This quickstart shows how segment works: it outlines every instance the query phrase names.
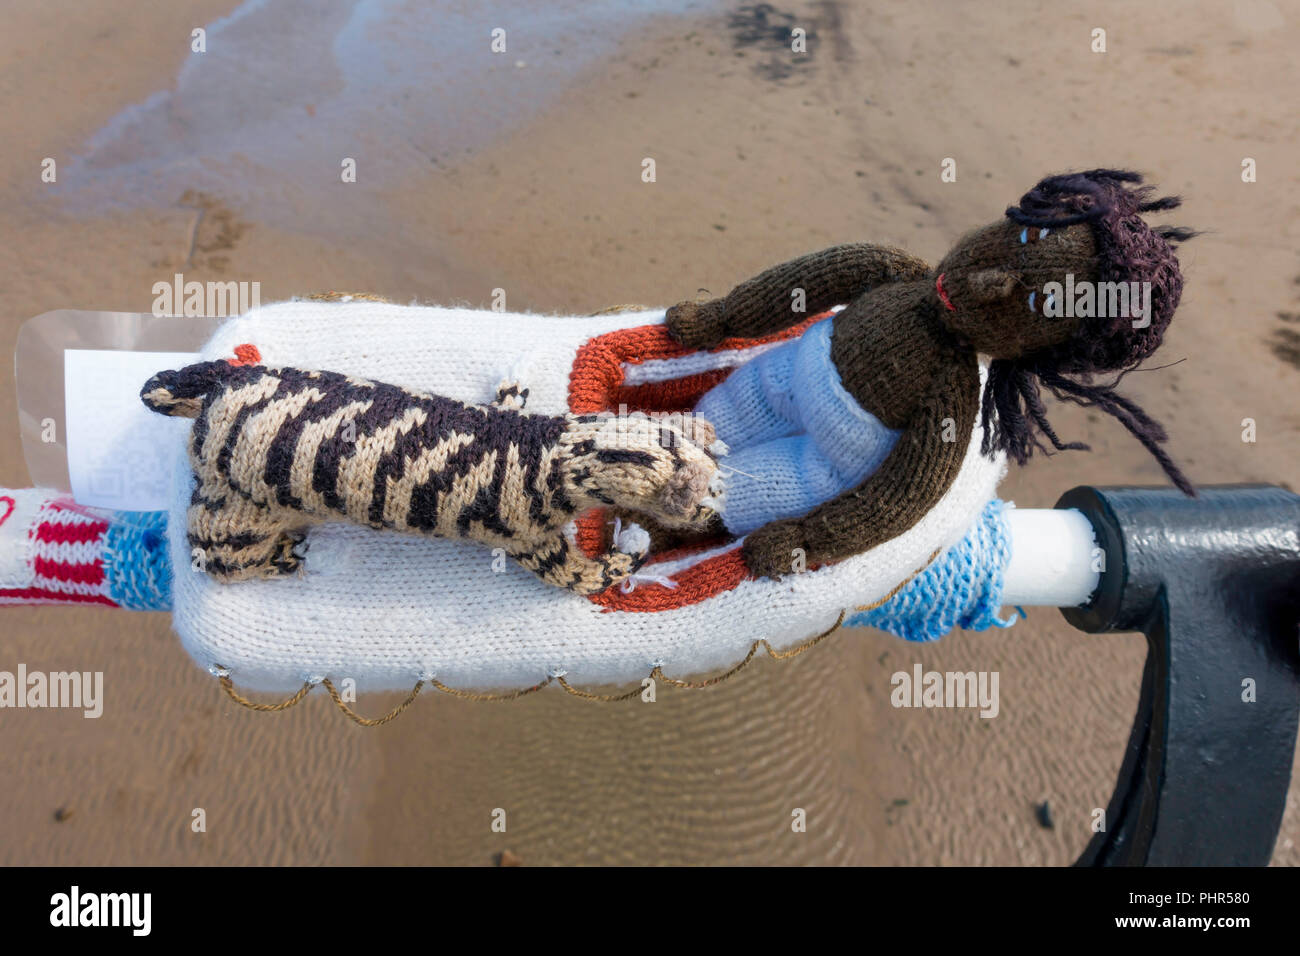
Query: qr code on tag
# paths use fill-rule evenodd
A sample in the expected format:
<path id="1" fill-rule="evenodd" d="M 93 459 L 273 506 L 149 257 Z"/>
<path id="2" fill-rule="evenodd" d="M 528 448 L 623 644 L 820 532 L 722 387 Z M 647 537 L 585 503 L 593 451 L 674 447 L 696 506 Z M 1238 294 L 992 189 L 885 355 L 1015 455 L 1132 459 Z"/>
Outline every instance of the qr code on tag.
<path id="1" fill-rule="evenodd" d="M 66 350 L 64 354 L 67 447 L 70 482 L 75 500 L 84 505 L 130 511 L 166 510 L 170 505 L 171 476 L 178 442 L 182 442 L 187 422 L 155 414 L 144 407 L 138 395 L 142 384 L 159 371 L 182 367 L 197 360 L 197 355 L 189 353 L 135 352 L 96 350 Z"/>

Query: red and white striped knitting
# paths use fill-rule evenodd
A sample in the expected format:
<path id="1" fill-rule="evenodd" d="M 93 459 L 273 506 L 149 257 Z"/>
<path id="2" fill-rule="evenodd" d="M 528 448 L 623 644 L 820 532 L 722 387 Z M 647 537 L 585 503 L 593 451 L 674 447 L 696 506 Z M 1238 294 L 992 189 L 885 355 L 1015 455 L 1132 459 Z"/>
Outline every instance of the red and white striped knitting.
<path id="1" fill-rule="evenodd" d="M 118 606 L 110 597 L 103 564 L 104 540 L 109 528 L 109 520 L 78 505 L 68 496 L 40 489 L 9 490 L 0 496 L 0 604 L 57 604 L 82 603 Z"/>

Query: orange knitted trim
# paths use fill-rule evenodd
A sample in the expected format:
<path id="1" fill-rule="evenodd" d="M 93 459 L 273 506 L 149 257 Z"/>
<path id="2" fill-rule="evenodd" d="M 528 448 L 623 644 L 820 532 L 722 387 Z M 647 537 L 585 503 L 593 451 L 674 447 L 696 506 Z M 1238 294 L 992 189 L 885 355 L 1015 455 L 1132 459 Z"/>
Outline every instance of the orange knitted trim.
<path id="1" fill-rule="evenodd" d="M 626 404 L 630 410 L 657 411 L 683 411 L 691 408 L 700 397 L 729 374 L 729 368 L 636 386 L 625 386 L 624 364 L 639 364 L 648 360 L 684 357 L 694 351 L 673 340 L 663 324 L 617 330 L 591 339 L 578 348 L 570 378 L 569 409 L 576 414 L 589 414 L 607 410 L 617 410 L 620 404 Z M 831 313 L 822 313 L 772 335 L 750 339 L 737 338 L 727 339 L 710 352 L 739 350 L 799 337 L 810 326 Z"/>
<path id="2" fill-rule="evenodd" d="M 720 368 L 674 379 L 631 386 L 618 386 L 616 403 L 611 410 L 617 410 L 618 405 L 626 405 L 629 411 L 679 412 L 691 409 L 708 391 L 728 377 L 732 369 Z"/>
<path id="3" fill-rule="evenodd" d="M 663 381 L 627 386 L 624 366 L 652 360 L 684 357 L 694 351 L 673 340 L 663 324 L 617 330 L 591 339 L 578 348 L 570 378 L 569 409 L 576 414 L 591 414 L 626 406 L 629 411 L 662 412 L 691 410 L 703 395 L 729 375 L 732 368 L 715 369 Z M 677 585 L 673 589 L 652 582 L 638 583 L 629 593 L 615 587 L 587 598 L 607 611 L 654 612 L 693 605 L 736 587 L 749 576 L 739 547 L 688 567 L 670 578 Z M 605 550 L 606 512 L 594 509 L 576 518 L 575 545 L 591 558 Z M 830 312 L 810 317 L 798 325 L 762 338 L 729 338 L 711 351 L 739 350 L 795 338 Z M 655 556 L 643 568 L 652 573 L 655 564 L 680 557 L 694 550 L 705 551 L 718 545 L 713 541 Z"/>
<path id="4" fill-rule="evenodd" d="M 236 359 L 227 361 L 231 366 L 240 366 L 255 365 L 261 363 L 261 357 L 260 352 L 256 346 L 248 343 L 235 345 L 234 352 Z"/>
<path id="5" fill-rule="evenodd" d="M 671 577 L 677 586 L 671 589 L 652 582 L 644 583 L 638 582 L 631 592 L 623 592 L 619 587 L 612 587 L 587 597 L 607 611 L 654 612 L 684 607 L 698 603 L 735 588 L 750 576 L 740 548 L 737 547 L 688 567 Z M 653 564 L 646 564 L 646 570 L 652 569 Z"/>
<path id="6" fill-rule="evenodd" d="M 662 563 L 676 561 L 693 554 L 698 554 L 723 547 L 735 538 L 724 533 L 658 553 L 653 558 L 654 563 Z"/>
<path id="7" fill-rule="evenodd" d="M 575 546 L 588 558 L 595 558 L 604 552 L 606 546 L 605 537 L 606 513 L 604 509 L 593 509 L 577 516 L 575 520 Z"/>

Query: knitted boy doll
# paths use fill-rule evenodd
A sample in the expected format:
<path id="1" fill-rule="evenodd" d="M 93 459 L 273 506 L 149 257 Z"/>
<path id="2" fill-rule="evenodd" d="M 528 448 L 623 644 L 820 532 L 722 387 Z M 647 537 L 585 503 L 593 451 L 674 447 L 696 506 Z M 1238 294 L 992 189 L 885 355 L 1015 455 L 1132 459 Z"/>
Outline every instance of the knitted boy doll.
<path id="1" fill-rule="evenodd" d="M 1046 436 L 1054 449 L 1086 449 L 1086 444 L 1062 443 L 1046 419 L 1040 384 L 1058 398 L 1103 410 L 1117 418 L 1154 455 L 1174 483 L 1189 495 L 1193 488 L 1160 445 L 1167 437 L 1162 427 L 1108 384 L 1090 384 L 1093 373 L 1130 371 L 1157 349 L 1179 301 L 1183 282 L 1173 245 L 1194 235 L 1187 229 L 1148 226 L 1140 214 L 1179 206 L 1177 197 L 1153 199 L 1138 173 L 1099 169 L 1044 178 L 998 221 L 966 235 L 935 268 L 904 251 L 865 244 L 841 245 L 775 266 L 712 302 L 680 302 L 666 315 L 670 332 L 686 346 L 711 349 L 727 338 L 767 335 L 840 303 L 846 308 L 741 367 L 702 398 L 696 408 L 729 447 L 720 511 L 728 532 L 745 537 L 744 558 L 754 575 L 776 577 L 790 572 L 796 548 L 812 563 L 827 563 L 865 551 L 911 528 L 944 495 L 958 473 L 977 414 L 981 417 L 984 454 L 1004 451 L 1022 465 Z M 1129 309 L 1114 309 L 1116 288 L 1097 284 L 1123 282 L 1132 295 Z M 977 352 L 991 357 L 988 378 L 981 394 Z M 800 289 L 808 312 L 791 311 Z M 1077 301 L 1064 303 L 1064 289 L 1079 290 Z"/>

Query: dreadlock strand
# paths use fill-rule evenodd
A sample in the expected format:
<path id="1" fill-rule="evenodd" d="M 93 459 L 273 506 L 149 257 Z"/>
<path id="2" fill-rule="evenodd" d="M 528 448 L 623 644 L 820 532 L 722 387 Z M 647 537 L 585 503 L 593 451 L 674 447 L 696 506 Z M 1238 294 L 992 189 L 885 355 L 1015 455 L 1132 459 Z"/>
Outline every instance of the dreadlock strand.
<path id="1" fill-rule="evenodd" d="M 1145 434 L 1159 442 L 1168 441 L 1168 435 L 1163 426 L 1133 401 L 1114 390 L 1118 380 L 1108 385 L 1094 385 L 1073 381 L 1054 372 L 1042 373 L 1041 379 L 1057 398 L 1087 407 L 1097 407 L 1117 418 L 1124 416 Z"/>
<path id="2" fill-rule="evenodd" d="M 1051 371 L 1041 374 L 1041 380 L 1057 397 L 1084 406 L 1097 408 L 1117 419 L 1156 459 L 1172 482 L 1187 495 L 1195 496 L 1194 488 L 1160 443 L 1168 440 L 1167 432 L 1162 425 L 1131 400 L 1113 391 L 1113 386 L 1095 386 L 1071 381 Z"/>
<path id="3" fill-rule="evenodd" d="M 1049 440 L 1056 451 L 1075 450 L 1091 450 L 1087 444 L 1080 442 L 1063 443 L 1046 417 L 1046 409 L 1043 403 L 1040 392 L 1032 372 L 1028 370 L 1022 370 L 1019 377 L 1019 390 L 1025 406 L 1037 427 Z M 1046 453 L 1051 453 L 1034 437 L 1035 444 Z"/>

